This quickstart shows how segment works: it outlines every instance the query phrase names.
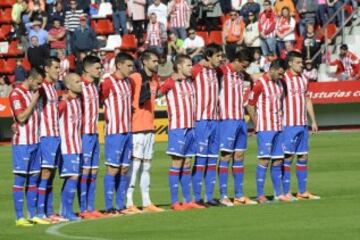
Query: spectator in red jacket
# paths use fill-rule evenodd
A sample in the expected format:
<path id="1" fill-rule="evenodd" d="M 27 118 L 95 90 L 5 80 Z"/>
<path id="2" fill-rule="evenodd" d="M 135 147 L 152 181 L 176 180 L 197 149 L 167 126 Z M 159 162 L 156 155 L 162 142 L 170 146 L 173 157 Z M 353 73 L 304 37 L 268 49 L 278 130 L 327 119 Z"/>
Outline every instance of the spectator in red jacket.
<path id="1" fill-rule="evenodd" d="M 271 7 L 271 1 L 267 0 L 265 0 L 263 4 L 264 8 L 264 11 L 260 13 L 258 22 L 259 24 L 259 29 L 261 42 L 261 46 L 262 54 L 266 57 L 270 52 L 275 53 L 276 49 L 276 35 L 275 31 L 276 21 L 276 15 L 272 8 Z"/>

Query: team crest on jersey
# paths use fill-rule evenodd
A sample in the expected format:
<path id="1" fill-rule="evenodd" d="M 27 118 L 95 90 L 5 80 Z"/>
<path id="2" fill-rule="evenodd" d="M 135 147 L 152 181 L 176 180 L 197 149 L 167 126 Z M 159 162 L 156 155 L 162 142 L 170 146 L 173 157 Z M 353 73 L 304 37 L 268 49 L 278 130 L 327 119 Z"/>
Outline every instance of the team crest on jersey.
<path id="1" fill-rule="evenodd" d="M 13 102 L 13 106 L 15 110 L 21 109 L 21 105 L 20 100 L 16 100 L 14 101 Z"/>

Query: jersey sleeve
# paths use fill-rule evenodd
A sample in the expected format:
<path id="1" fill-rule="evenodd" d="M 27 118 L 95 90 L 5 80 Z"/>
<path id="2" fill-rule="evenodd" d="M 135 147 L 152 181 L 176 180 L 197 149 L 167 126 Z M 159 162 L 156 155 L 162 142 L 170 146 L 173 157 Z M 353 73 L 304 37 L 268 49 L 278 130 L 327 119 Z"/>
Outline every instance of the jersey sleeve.
<path id="1" fill-rule="evenodd" d="M 24 98 L 16 92 L 14 90 L 9 96 L 10 106 L 15 116 L 17 116 L 23 112 L 26 108 L 26 102 Z"/>
<path id="2" fill-rule="evenodd" d="M 202 68 L 203 67 L 199 64 L 195 64 L 197 65 L 193 66 L 192 71 L 192 79 L 194 80 L 199 73 L 201 72 Z"/>
<path id="3" fill-rule="evenodd" d="M 60 101 L 58 106 L 59 112 L 59 116 L 60 116 L 65 113 L 66 109 L 66 104 L 67 104 L 65 99 L 64 99 Z"/>
<path id="4" fill-rule="evenodd" d="M 262 83 L 258 80 L 255 84 L 251 91 L 250 91 L 248 104 L 252 106 L 256 105 L 256 104 L 258 101 L 258 99 L 263 90 L 263 88 Z"/>
<path id="5" fill-rule="evenodd" d="M 100 86 L 100 100 L 103 101 L 108 98 L 109 95 L 111 90 L 111 83 L 109 79 L 105 79 Z"/>
<path id="6" fill-rule="evenodd" d="M 170 78 L 169 78 L 167 79 L 166 79 L 164 83 L 160 86 L 159 90 L 163 95 L 167 94 L 170 90 L 174 88 L 174 80 Z"/>

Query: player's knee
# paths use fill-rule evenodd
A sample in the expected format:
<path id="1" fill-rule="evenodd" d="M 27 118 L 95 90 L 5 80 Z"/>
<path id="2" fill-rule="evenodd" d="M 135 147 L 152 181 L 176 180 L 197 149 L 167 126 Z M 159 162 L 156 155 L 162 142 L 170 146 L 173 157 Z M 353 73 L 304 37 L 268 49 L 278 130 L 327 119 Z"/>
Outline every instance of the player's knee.
<path id="1" fill-rule="evenodd" d="M 303 161 L 307 161 L 308 159 L 308 155 L 306 154 L 302 154 L 304 155 L 298 155 L 298 159 Z"/>
<path id="2" fill-rule="evenodd" d="M 91 174 L 93 175 L 97 174 L 98 170 L 96 167 L 95 169 L 91 169 Z"/>
<path id="3" fill-rule="evenodd" d="M 78 176 L 76 175 L 72 176 L 71 176 L 68 178 L 75 181 L 78 180 Z"/>
<path id="4" fill-rule="evenodd" d="M 281 166 L 283 164 L 283 160 L 281 159 L 277 159 L 272 161 L 272 166 Z"/>
<path id="5" fill-rule="evenodd" d="M 191 158 L 186 158 L 184 164 L 184 168 L 191 168 Z"/>
<path id="6" fill-rule="evenodd" d="M 285 160 L 292 161 L 293 161 L 293 160 L 295 156 L 296 155 L 286 154 L 285 155 Z"/>
<path id="7" fill-rule="evenodd" d="M 43 168 L 41 171 L 41 178 L 44 179 L 48 179 L 50 178 L 52 174 L 52 170 L 48 168 Z"/>
<path id="8" fill-rule="evenodd" d="M 228 162 L 231 161 L 232 157 L 232 153 L 224 152 L 222 152 L 221 156 L 221 160 L 224 161 Z"/>
<path id="9" fill-rule="evenodd" d="M 258 164 L 264 167 L 268 167 L 270 159 L 259 159 Z"/>
<path id="10" fill-rule="evenodd" d="M 107 174 L 112 175 L 110 176 L 114 176 L 118 174 L 119 170 L 120 169 L 115 167 L 109 166 L 107 166 Z"/>
<path id="11" fill-rule="evenodd" d="M 86 175 L 90 174 L 91 169 L 85 168 L 82 169 L 82 174 L 88 174 Z"/>
<path id="12" fill-rule="evenodd" d="M 235 152 L 234 157 L 235 160 L 239 161 L 243 161 L 244 159 L 244 157 L 245 153 L 243 152 Z"/>
<path id="13" fill-rule="evenodd" d="M 149 172 L 151 167 L 151 165 L 150 161 L 144 161 L 143 164 L 143 172 Z"/>
<path id="14" fill-rule="evenodd" d="M 129 170 L 129 167 L 127 166 L 122 166 L 121 169 L 120 173 L 122 173 L 120 174 L 124 176 L 125 174 L 126 176 Z"/>
<path id="15" fill-rule="evenodd" d="M 173 158 L 172 161 L 172 167 L 179 168 L 183 167 L 182 166 L 182 165 L 183 162 L 181 158 Z"/>

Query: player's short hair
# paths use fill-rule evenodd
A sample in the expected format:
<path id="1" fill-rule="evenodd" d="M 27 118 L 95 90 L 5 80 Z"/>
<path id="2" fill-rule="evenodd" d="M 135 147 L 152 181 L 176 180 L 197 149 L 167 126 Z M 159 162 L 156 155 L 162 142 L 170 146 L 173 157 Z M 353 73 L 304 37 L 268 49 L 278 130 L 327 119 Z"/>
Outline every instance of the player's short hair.
<path id="1" fill-rule="evenodd" d="M 91 55 L 87 55 L 83 60 L 83 70 L 89 66 L 93 65 L 97 63 L 101 63 L 101 61 L 99 57 Z"/>
<path id="2" fill-rule="evenodd" d="M 173 67 L 175 72 L 179 71 L 178 70 L 178 65 L 183 64 L 186 59 L 190 60 L 191 63 L 191 57 L 187 56 L 189 55 L 182 54 L 178 54 L 180 55 L 177 55 L 174 61 Z"/>
<path id="3" fill-rule="evenodd" d="M 288 63 L 292 61 L 296 58 L 301 58 L 302 60 L 302 54 L 300 52 L 296 51 L 291 51 L 287 53 L 286 60 L 286 65 L 288 65 Z"/>
<path id="4" fill-rule="evenodd" d="M 242 50 L 236 52 L 235 55 L 234 59 L 232 60 L 236 60 L 240 62 L 245 61 L 249 62 L 250 64 L 253 60 L 253 57 L 251 51 L 250 51 L 246 49 L 242 49 Z"/>
<path id="5" fill-rule="evenodd" d="M 276 59 L 272 61 L 270 65 L 270 69 L 274 69 L 277 70 L 281 68 L 286 69 L 286 65 L 284 60 L 282 59 Z"/>
<path id="6" fill-rule="evenodd" d="M 59 63 L 60 63 L 60 59 L 56 57 L 50 57 L 46 59 L 45 58 L 44 67 L 48 67 L 50 68 L 53 64 L 54 62 Z"/>
<path id="7" fill-rule="evenodd" d="M 134 61 L 134 59 L 130 54 L 122 52 L 120 52 L 120 54 L 119 52 L 115 58 L 115 65 L 117 65 L 119 63 L 123 63 L 128 60 L 129 61 Z"/>
<path id="8" fill-rule="evenodd" d="M 272 5 L 271 1 L 269 0 L 264 0 L 263 3 L 267 3 L 271 5 Z"/>
<path id="9" fill-rule="evenodd" d="M 341 50 L 348 50 L 348 45 L 346 44 L 342 44 L 340 47 Z"/>
<path id="10" fill-rule="evenodd" d="M 213 56 L 218 53 L 221 53 L 222 51 L 222 47 L 220 45 L 213 43 L 210 44 L 205 48 L 204 53 L 206 59 L 207 57 L 207 59 Z"/>
<path id="11" fill-rule="evenodd" d="M 158 58 L 159 58 L 158 54 L 153 50 L 149 49 L 144 51 L 143 51 L 141 55 L 141 59 L 143 63 L 144 60 L 148 60 L 153 56 L 154 56 Z"/>
<path id="12" fill-rule="evenodd" d="M 33 67 L 27 75 L 27 79 L 28 78 L 34 79 L 38 77 L 45 78 L 45 73 L 43 69 L 38 67 Z"/>

